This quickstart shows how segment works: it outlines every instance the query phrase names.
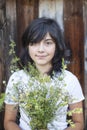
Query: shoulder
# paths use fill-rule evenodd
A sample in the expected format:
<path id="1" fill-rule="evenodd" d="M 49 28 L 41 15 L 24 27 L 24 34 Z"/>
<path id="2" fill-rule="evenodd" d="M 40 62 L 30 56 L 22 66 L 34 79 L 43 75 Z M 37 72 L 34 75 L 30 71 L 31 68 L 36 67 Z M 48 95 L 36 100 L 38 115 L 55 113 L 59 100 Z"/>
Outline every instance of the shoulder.
<path id="1" fill-rule="evenodd" d="M 12 73 L 11 77 L 12 76 L 22 75 L 23 74 L 24 76 L 25 72 L 24 70 L 18 70 L 20 71 L 14 71 L 16 72 Z"/>
<path id="2" fill-rule="evenodd" d="M 10 77 L 7 83 L 7 88 L 14 88 L 15 85 L 19 86 L 19 87 L 23 85 L 24 86 L 23 84 L 27 84 L 27 83 L 29 79 L 29 77 L 27 73 L 23 70 L 19 70 L 19 71 L 14 72 Z"/>
<path id="3" fill-rule="evenodd" d="M 76 94 L 78 90 L 79 92 L 82 91 L 81 87 L 82 89 L 80 82 L 76 76 L 76 74 L 75 76 L 72 72 L 65 70 L 65 75 L 64 79 L 66 84 L 67 89 L 71 92 L 75 93 L 76 90 Z"/>
<path id="4" fill-rule="evenodd" d="M 61 73 L 63 80 L 65 83 L 66 84 L 66 88 L 70 90 L 73 90 L 77 88 L 77 89 L 80 88 L 81 88 L 80 82 L 79 81 L 77 77 L 75 76 L 77 75 L 75 75 L 71 72 L 67 70 L 66 71 L 65 69 L 63 74 Z"/>
<path id="5" fill-rule="evenodd" d="M 17 81 L 21 80 L 22 82 L 23 78 L 25 80 L 28 76 L 24 70 L 20 70 L 18 71 L 17 71 L 11 74 L 11 77 L 10 75 L 9 81 Z"/>
<path id="6" fill-rule="evenodd" d="M 65 74 L 64 79 L 66 83 L 69 87 L 73 89 L 74 88 L 76 88 L 81 87 L 80 82 L 76 75 L 71 72 L 67 70 L 65 70 Z"/>
<path id="7" fill-rule="evenodd" d="M 66 89 L 69 94 L 71 99 L 72 96 L 72 99 L 76 99 L 74 100 L 70 103 L 75 103 L 83 100 L 84 99 L 84 95 L 83 94 L 81 85 L 77 77 L 75 76 L 77 75 L 75 75 L 71 72 L 67 70 L 65 70 L 64 73 L 63 80 L 65 84 L 65 85 L 64 89 L 65 87 L 65 91 Z"/>
<path id="8" fill-rule="evenodd" d="M 79 79 L 75 76 L 77 75 L 75 75 L 71 72 L 67 70 L 64 70 L 64 73 L 60 72 L 62 73 L 57 73 L 56 72 L 55 77 L 59 77 L 57 76 L 62 75 L 64 78 L 64 80 L 68 81 L 66 80 L 71 81 L 74 79 L 74 80 L 78 80 Z"/>
<path id="9" fill-rule="evenodd" d="M 84 95 L 82 90 L 82 86 L 81 86 L 80 82 L 76 76 L 76 74 L 75 76 L 72 72 L 65 70 L 65 77 L 66 87 L 69 93 L 72 97 L 74 99 L 76 99 L 71 102 L 74 103 L 79 102 L 83 100 L 84 100 Z"/>
<path id="10" fill-rule="evenodd" d="M 77 79 L 78 79 L 75 74 L 74 74 L 71 72 L 67 70 L 64 71 L 65 75 L 66 80 L 67 79 L 72 79 L 70 80 Z"/>

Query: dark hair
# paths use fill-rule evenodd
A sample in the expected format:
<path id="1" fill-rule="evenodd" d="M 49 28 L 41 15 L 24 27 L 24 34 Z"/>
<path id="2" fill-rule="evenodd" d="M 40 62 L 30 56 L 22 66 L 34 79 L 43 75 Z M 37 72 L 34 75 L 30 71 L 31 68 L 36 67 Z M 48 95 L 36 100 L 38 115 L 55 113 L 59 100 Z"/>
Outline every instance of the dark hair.
<path id="1" fill-rule="evenodd" d="M 25 50 L 24 53 L 21 58 L 21 61 L 24 66 L 27 66 L 28 62 L 29 62 L 33 63 L 32 59 L 30 57 L 28 52 L 28 48 L 27 48 L 29 44 L 36 44 L 36 43 L 41 41 L 48 32 L 54 41 L 56 45 L 56 49 L 55 54 L 52 60 L 52 64 L 53 66 L 52 70 L 57 71 L 61 71 L 62 63 L 62 59 L 64 56 L 65 48 L 66 50 L 65 44 L 63 39 L 62 34 L 60 27 L 57 22 L 53 19 L 49 18 L 44 18 L 45 17 L 41 18 L 38 18 L 32 21 L 25 31 L 22 37 L 22 44 Z"/>

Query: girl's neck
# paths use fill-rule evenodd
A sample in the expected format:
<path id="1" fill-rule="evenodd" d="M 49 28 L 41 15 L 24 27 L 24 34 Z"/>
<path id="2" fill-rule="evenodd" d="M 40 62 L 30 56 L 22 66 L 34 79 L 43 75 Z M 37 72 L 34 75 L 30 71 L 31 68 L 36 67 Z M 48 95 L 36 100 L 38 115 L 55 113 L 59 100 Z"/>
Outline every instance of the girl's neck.
<path id="1" fill-rule="evenodd" d="M 52 69 L 52 65 L 51 64 L 46 66 L 45 65 L 41 66 L 36 65 L 36 67 L 41 74 L 48 74 L 51 69 Z"/>

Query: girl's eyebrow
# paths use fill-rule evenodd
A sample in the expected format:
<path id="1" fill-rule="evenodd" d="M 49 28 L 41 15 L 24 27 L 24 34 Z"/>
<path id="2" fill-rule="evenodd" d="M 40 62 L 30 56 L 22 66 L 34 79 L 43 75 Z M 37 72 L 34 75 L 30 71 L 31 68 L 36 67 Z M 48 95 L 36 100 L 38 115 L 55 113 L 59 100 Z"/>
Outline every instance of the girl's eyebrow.
<path id="1" fill-rule="evenodd" d="M 43 40 L 48 41 L 49 40 L 53 41 L 53 39 L 49 38 L 51 39 L 48 38 Z"/>

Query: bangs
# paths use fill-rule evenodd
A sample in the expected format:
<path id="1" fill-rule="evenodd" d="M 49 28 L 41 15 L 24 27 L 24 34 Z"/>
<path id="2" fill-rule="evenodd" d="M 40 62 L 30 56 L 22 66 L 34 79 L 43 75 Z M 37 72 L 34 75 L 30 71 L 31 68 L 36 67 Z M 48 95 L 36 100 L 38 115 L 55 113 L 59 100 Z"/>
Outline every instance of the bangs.
<path id="1" fill-rule="evenodd" d="M 48 31 L 49 34 L 48 27 L 46 25 L 42 24 L 41 24 L 40 25 L 34 28 L 31 34 L 32 35 L 28 37 L 30 37 L 29 44 L 31 44 L 31 45 L 39 42 L 44 38 Z"/>

